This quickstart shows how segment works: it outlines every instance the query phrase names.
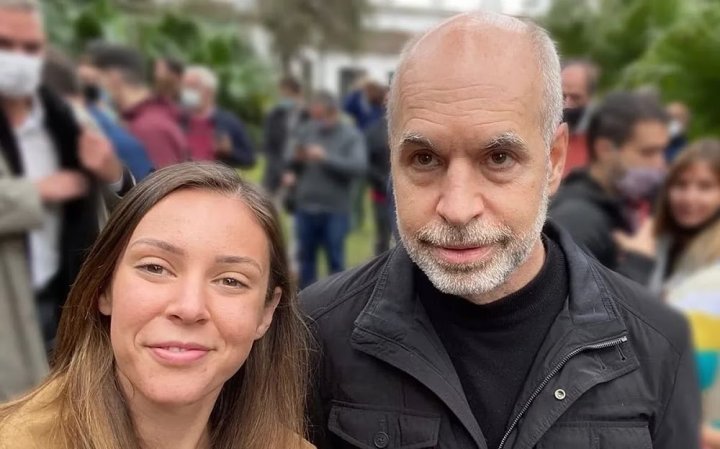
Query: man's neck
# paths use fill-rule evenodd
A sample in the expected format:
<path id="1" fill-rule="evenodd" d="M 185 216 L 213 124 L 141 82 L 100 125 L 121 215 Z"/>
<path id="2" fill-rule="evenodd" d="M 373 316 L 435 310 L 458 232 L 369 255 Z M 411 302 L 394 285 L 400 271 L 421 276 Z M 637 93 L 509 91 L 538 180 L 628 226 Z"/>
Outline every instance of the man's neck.
<path id="1" fill-rule="evenodd" d="M 32 98 L 21 98 L 17 99 L 13 98 L 0 98 L 0 105 L 8 121 L 13 128 L 16 128 L 22 125 L 30 114 L 32 110 Z"/>
<path id="2" fill-rule="evenodd" d="M 518 267 L 502 285 L 491 291 L 484 294 L 463 298 L 473 303 L 479 305 L 492 303 L 508 296 L 516 292 L 531 282 L 540 272 L 543 266 L 546 255 L 546 251 L 542 242 L 542 238 L 538 238 L 530 253 L 524 263 Z"/>
<path id="3" fill-rule="evenodd" d="M 150 90 L 144 87 L 125 87 L 123 91 L 119 100 L 120 106 L 123 112 L 125 112 L 132 109 L 139 104 L 148 99 L 151 95 Z"/>
<path id="4" fill-rule="evenodd" d="M 211 104 L 209 104 L 204 106 L 193 112 L 193 116 L 199 118 L 206 118 L 210 117 L 213 113 L 215 109 L 215 105 Z"/>
<path id="5" fill-rule="evenodd" d="M 613 189 L 609 180 L 609 176 L 607 172 L 604 168 L 597 164 L 591 164 L 588 172 L 591 178 L 606 192 L 610 194 L 614 193 Z"/>
<path id="6" fill-rule="evenodd" d="M 208 425 L 210 416 L 220 390 L 208 398 L 204 398 L 199 402 L 187 405 L 164 405 L 155 403 L 147 399 L 137 388 L 131 387 L 128 380 L 120 373 L 122 389 L 133 393 L 126 396 L 133 423 L 141 442 L 141 447 L 149 449 L 210 449 L 210 441 Z"/>

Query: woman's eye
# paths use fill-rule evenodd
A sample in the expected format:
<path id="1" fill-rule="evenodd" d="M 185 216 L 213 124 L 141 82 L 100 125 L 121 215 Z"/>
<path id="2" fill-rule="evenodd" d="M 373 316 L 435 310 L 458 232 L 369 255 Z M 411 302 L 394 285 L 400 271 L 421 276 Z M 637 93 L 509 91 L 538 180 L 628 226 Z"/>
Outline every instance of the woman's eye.
<path id="1" fill-rule="evenodd" d="M 159 275 L 164 273 L 165 272 L 165 268 L 157 264 L 146 264 L 139 267 L 139 268 L 149 273 Z"/>
<path id="2" fill-rule="evenodd" d="M 220 284 L 227 287 L 234 288 L 243 288 L 247 287 L 247 285 L 240 281 L 234 278 L 231 278 L 228 277 L 220 279 Z"/>

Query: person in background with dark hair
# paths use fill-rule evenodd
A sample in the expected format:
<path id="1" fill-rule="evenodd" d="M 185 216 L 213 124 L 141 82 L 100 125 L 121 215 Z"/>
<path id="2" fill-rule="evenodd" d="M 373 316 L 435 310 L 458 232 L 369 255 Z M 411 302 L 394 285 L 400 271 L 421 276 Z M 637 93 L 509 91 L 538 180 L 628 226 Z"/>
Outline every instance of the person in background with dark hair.
<path id="1" fill-rule="evenodd" d="M 185 130 L 192 159 L 197 161 L 210 160 L 216 160 L 237 168 L 249 168 L 253 166 L 256 160 L 254 148 L 242 122 L 235 114 L 218 106 L 216 100 L 219 84 L 216 74 L 208 68 L 203 66 L 191 66 L 186 69 L 184 76 L 180 100 L 182 106 L 185 112 L 181 121 Z"/>
<path id="2" fill-rule="evenodd" d="M 650 233 L 630 236 L 619 233 L 616 238 L 622 250 L 645 262 L 637 265 L 644 268 L 633 273 L 633 279 L 649 287 L 651 291 L 662 295 L 667 302 L 686 313 L 692 325 L 703 398 L 703 441 L 707 449 L 720 449 L 720 139 L 704 139 L 694 143 L 679 153 L 670 167 L 666 181 L 660 194 L 657 211 Z"/>
<path id="3" fill-rule="evenodd" d="M 388 127 L 387 120 L 384 115 L 380 119 L 371 124 L 365 131 L 368 153 L 368 181 L 370 185 L 370 194 L 373 207 L 375 226 L 375 254 L 379 255 L 389 249 L 390 245 L 392 224 L 392 214 L 389 188 L 390 180 L 390 151 L 388 139 Z M 384 86 L 379 85 L 372 88 L 377 91 L 375 100 L 384 106 L 388 88 Z"/>
<path id="4" fill-rule="evenodd" d="M 687 134 L 691 118 L 691 114 L 688 106 L 681 102 L 676 101 L 668 104 L 666 108 L 667 113 L 670 118 L 669 129 L 671 139 L 665 153 L 666 159 L 668 163 L 672 162 L 678 154 L 688 144 Z"/>
<path id="5" fill-rule="evenodd" d="M 188 160 L 189 156 L 186 139 L 178 122 L 178 116 L 168 106 L 167 100 L 154 97 L 145 80 L 145 65 L 143 57 L 137 50 L 119 45 L 99 43 L 90 47 L 88 54 L 91 63 L 100 73 L 101 85 L 117 108 L 128 130 L 143 144 L 155 168 L 157 169 L 180 162 Z"/>
<path id="6" fill-rule="evenodd" d="M 65 99 L 72 107 L 77 121 L 101 132 L 110 142 L 117 155 L 123 163 L 131 172 L 136 181 L 140 181 L 152 171 L 152 165 L 141 143 L 116 123 L 103 111 L 97 105 L 100 94 L 97 81 L 91 81 L 90 73 L 97 72 L 90 67 L 81 65 L 77 72 L 75 63 L 58 52 L 54 52 L 49 55 L 44 68 L 44 74 L 45 84 Z M 81 81 L 79 74 L 80 69 L 85 73 L 86 81 Z"/>
<path id="7" fill-rule="evenodd" d="M 612 269 L 620 269 L 621 254 L 613 239 L 613 232 L 621 230 L 632 234 L 645 227 L 650 205 L 662 182 L 665 170 L 664 151 L 669 140 L 667 116 L 662 106 L 652 97 L 636 93 L 616 92 L 608 95 L 593 114 L 588 127 L 588 139 L 590 162 L 589 169 L 577 169 L 566 177 L 550 208 L 550 216 L 570 233 L 578 244 L 595 257 L 604 265 Z"/>
<path id="8" fill-rule="evenodd" d="M 72 111 L 55 93 L 41 84 L 47 41 L 39 2 L 32 0 L 1 0 L 0 5 L 0 164 L 0 400 L 18 393 L 38 382 L 46 370 L 45 349 L 52 349 L 60 310 L 81 263 L 85 251 L 92 243 L 99 230 L 100 200 L 103 193 L 115 199 L 129 190 L 134 182 L 105 139 L 76 121 Z"/>
<path id="9" fill-rule="evenodd" d="M 564 175 L 565 176 L 575 168 L 587 166 L 588 161 L 588 154 L 586 130 L 591 107 L 591 103 L 596 89 L 598 75 L 596 66 L 589 61 L 581 60 L 570 60 L 565 63 L 561 73 L 561 77 L 563 93 L 563 119 L 568 125 L 570 133 Z"/>
<path id="10" fill-rule="evenodd" d="M 290 76 L 279 81 L 279 101 L 269 112 L 264 122 L 263 145 L 266 161 L 262 184 L 271 195 L 277 195 L 282 183 L 282 179 L 285 168 L 285 156 L 288 149 L 288 144 L 293 134 L 308 118 L 303 103 L 302 88 L 299 82 Z"/>
<path id="11" fill-rule="evenodd" d="M 185 69 L 184 63 L 178 59 L 170 57 L 164 57 L 155 59 L 153 69 L 153 87 L 156 95 L 160 98 L 174 105 L 180 101 L 181 90 Z"/>
<path id="12" fill-rule="evenodd" d="M 364 137 L 354 126 L 341 121 L 339 106 L 335 97 L 328 93 L 322 92 L 315 95 L 309 106 L 310 121 L 298 130 L 298 136 L 290 153 L 288 164 L 293 169 L 284 176 L 286 185 L 295 186 L 295 225 L 299 251 L 300 273 L 300 287 L 306 287 L 317 280 L 317 253 L 319 248 L 324 248 L 327 257 L 329 273 L 341 272 L 345 265 L 345 240 L 350 229 L 351 189 L 353 180 L 364 175 L 367 167 L 367 157 Z"/>

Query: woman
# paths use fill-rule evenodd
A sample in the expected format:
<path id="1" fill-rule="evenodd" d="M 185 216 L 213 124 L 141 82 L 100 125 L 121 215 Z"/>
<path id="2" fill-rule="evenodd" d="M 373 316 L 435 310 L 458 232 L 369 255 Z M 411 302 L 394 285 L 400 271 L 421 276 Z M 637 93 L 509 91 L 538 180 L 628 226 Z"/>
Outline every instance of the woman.
<path id="1" fill-rule="evenodd" d="M 305 329 L 299 316 L 277 216 L 270 202 L 231 169 L 217 165 L 181 164 L 159 171 L 129 193 L 117 209 L 90 252 L 70 294 L 61 321 L 53 367 L 49 379 L 24 397 L 0 407 L 0 447 L 65 449 L 168 448 L 308 448 L 302 436 L 306 377 Z"/>
<path id="2" fill-rule="evenodd" d="M 720 448 L 720 370 L 720 140 L 706 139 L 695 143 L 679 154 L 670 169 L 660 199 L 657 216 L 653 227 L 657 245 L 641 235 L 634 239 L 624 240 L 624 249 L 651 257 L 655 246 L 656 259 L 649 273 L 648 285 L 653 290 L 664 295 L 667 301 L 686 313 L 690 320 L 697 351 L 697 359 L 703 396 L 704 418 L 708 424 L 703 431 L 706 447 Z"/>

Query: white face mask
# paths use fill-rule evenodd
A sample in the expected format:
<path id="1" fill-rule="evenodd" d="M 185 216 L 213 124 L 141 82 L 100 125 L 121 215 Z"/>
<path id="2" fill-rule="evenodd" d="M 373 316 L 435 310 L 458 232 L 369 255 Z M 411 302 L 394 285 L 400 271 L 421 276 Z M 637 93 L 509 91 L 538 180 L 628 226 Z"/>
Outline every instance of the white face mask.
<path id="1" fill-rule="evenodd" d="M 184 88 L 181 92 L 181 97 L 180 99 L 183 106 L 188 109 L 193 110 L 199 108 L 202 100 L 200 92 L 198 90 L 190 88 Z"/>
<path id="2" fill-rule="evenodd" d="M 43 59 L 39 56 L 26 55 L 22 53 L 0 50 L 0 95 L 12 98 L 20 98 L 30 96 L 36 92 L 40 84 Z"/>

